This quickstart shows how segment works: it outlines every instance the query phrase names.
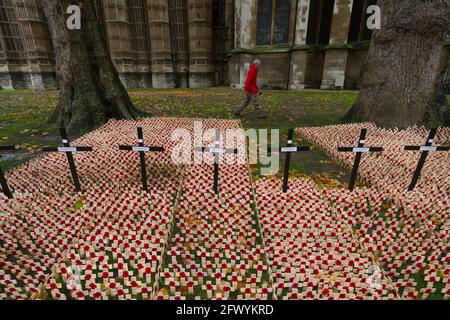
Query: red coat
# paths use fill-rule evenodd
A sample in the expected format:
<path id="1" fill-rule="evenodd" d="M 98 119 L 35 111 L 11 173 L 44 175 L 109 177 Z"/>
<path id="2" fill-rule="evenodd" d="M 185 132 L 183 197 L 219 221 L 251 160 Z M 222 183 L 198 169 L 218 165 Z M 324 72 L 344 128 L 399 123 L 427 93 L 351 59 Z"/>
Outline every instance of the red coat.
<path id="1" fill-rule="evenodd" d="M 245 92 L 251 93 L 255 94 L 259 92 L 259 89 L 257 85 L 257 78 L 258 70 L 255 65 L 256 64 L 252 64 L 249 69 L 248 71 L 247 78 L 245 84 Z"/>

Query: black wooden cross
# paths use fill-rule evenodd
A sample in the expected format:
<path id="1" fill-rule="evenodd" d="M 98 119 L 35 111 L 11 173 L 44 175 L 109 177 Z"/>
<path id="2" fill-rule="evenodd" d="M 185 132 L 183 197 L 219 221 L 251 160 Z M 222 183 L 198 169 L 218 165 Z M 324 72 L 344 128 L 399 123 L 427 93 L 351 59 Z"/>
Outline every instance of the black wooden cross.
<path id="1" fill-rule="evenodd" d="M 215 193 L 215 194 L 219 194 L 218 185 L 219 172 L 219 168 L 220 154 L 236 154 L 238 153 L 238 149 L 226 148 L 221 148 L 220 145 L 220 129 L 216 129 L 216 133 L 215 146 L 213 147 L 195 147 L 195 151 L 198 152 L 208 153 L 212 153 L 215 155 L 214 166 L 214 174 L 213 189 Z"/>
<path id="2" fill-rule="evenodd" d="M 413 191 L 420 177 L 423 168 L 427 159 L 429 152 L 444 151 L 450 151 L 450 146 L 432 146 L 435 137 L 437 133 L 437 129 L 433 128 L 430 132 L 427 140 L 424 146 L 405 146 L 405 151 L 422 151 L 421 156 L 415 172 L 413 176 L 412 180 L 408 188 L 409 191 Z"/>
<path id="3" fill-rule="evenodd" d="M 1 166 L 0 167 L 0 182 L 2 189 L 3 193 L 10 199 L 14 198 L 13 197 L 12 193 L 7 183 L 7 181 Z M 15 146 L 0 146 L 0 151 L 12 151 L 16 150 Z M 1 159 L 1 155 L 0 157 Z"/>
<path id="4" fill-rule="evenodd" d="M 144 145 L 143 130 L 141 127 L 137 128 L 138 138 L 138 146 L 119 146 L 119 149 L 125 151 L 132 151 L 139 152 L 140 159 L 141 175 L 142 182 L 143 188 L 148 193 L 147 170 L 146 163 L 145 152 L 163 152 L 166 150 L 162 147 L 148 147 Z"/>
<path id="5" fill-rule="evenodd" d="M 286 154 L 285 159 L 284 171 L 283 184 L 283 192 L 286 193 L 288 189 L 288 185 L 290 165 L 291 155 L 293 153 L 303 152 L 310 151 L 310 147 L 306 146 L 301 146 L 299 147 L 293 146 L 293 141 L 294 129 L 290 128 L 288 132 L 288 138 L 287 145 L 286 147 L 282 147 L 277 150 L 269 149 L 269 152 L 277 152 L 284 153 Z"/>
<path id="6" fill-rule="evenodd" d="M 384 148 L 380 147 L 364 147 L 367 131 L 367 129 L 361 129 L 358 145 L 356 148 L 352 147 L 339 147 L 338 150 L 340 152 L 351 152 L 356 153 L 354 164 L 351 175 L 349 186 L 349 190 L 353 192 L 357 178 L 360 163 L 363 153 L 376 152 L 382 152 Z"/>
<path id="7" fill-rule="evenodd" d="M 70 144 L 67 133 L 65 128 L 60 128 L 60 132 L 62 140 L 63 147 L 46 147 L 41 150 L 44 152 L 57 152 L 66 154 L 73 181 L 74 185 L 77 192 L 82 192 L 79 178 L 77 172 L 73 156 L 73 153 L 82 152 L 88 152 L 93 151 L 93 147 L 74 147 L 70 146 Z"/>

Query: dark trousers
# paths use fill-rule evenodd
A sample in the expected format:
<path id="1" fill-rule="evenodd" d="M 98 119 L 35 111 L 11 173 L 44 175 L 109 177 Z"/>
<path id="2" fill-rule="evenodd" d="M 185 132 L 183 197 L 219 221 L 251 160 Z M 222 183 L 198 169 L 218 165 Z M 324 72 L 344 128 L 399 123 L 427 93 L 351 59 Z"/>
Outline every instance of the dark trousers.
<path id="1" fill-rule="evenodd" d="M 257 113 L 259 114 L 263 114 L 263 110 L 261 109 L 260 102 L 258 98 L 258 94 L 254 93 L 246 93 L 245 99 L 244 100 L 241 105 L 237 111 L 238 115 L 239 114 L 245 110 L 250 104 L 253 104 Z"/>

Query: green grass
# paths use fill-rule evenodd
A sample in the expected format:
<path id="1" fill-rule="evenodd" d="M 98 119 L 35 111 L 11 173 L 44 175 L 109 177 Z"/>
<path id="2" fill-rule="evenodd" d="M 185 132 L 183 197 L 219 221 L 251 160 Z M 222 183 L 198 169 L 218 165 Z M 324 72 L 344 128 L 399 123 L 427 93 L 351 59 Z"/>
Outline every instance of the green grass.
<path id="1" fill-rule="evenodd" d="M 358 92 L 350 91 L 330 91 L 308 90 L 301 91 L 269 90 L 263 93 L 260 98 L 263 107 L 270 116 L 266 119 L 257 119 L 251 106 L 242 114 L 242 122 L 245 128 L 280 128 L 287 132 L 287 128 L 291 127 L 312 126 L 319 126 L 339 123 L 356 98 Z M 130 90 L 130 96 L 137 107 L 151 112 L 155 115 L 164 116 L 179 116 L 209 118 L 221 118 L 230 119 L 234 118 L 234 109 L 239 106 L 244 96 L 243 91 L 224 88 L 212 88 L 208 89 L 147 90 Z"/>
<path id="2" fill-rule="evenodd" d="M 258 119 L 252 106 L 242 113 L 241 119 L 244 128 L 264 129 L 280 129 L 280 136 L 282 143 L 287 141 L 288 128 L 331 125 L 337 124 L 349 109 L 357 97 L 357 91 L 331 91 L 309 90 L 297 91 L 275 90 L 267 90 L 259 97 L 263 108 L 268 114 L 268 119 Z M 224 88 L 214 88 L 210 89 L 144 90 L 131 90 L 130 95 L 137 107 L 148 111 L 157 116 L 177 116 L 190 117 L 235 119 L 234 111 L 240 104 L 244 97 L 243 91 Z M 314 150 L 309 153 L 292 155 L 291 164 L 291 174 L 311 175 L 320 174 L 330 174 L 330 178 L 343 182 L 346 178 L 346 173 L 337 165 L 333 163 L 319 150 Z M 283 157 L 280 161 L 280 175 L 283 171 Z M 256 175 L 259 171 L 259 165 L 253 171 Z M 299 140 L 298 143 L 307 143 Z"/>
<path id="3" fill-rule="evenodd" d="M 268 114 L 268 119 L 258 119 L 251 105 L 241 116 L 243 126 L 247 129 L 273 128 L 280 129 L 280 136 L 284 144 L 289 127 L 320 126 L 337 124 L 353 103 L 357 96 L 357 92 L 351 91 L 329 91 L 311 90 L 297 91 L 275 90 L 267 90 L 259 97 L 263 108 Z M 56 125 L 47 124 L 47 119 L 58 102 L 58 91 L 40 91 L 22 90 L 18 91 L 0 90 L 0 144 L 4 145 L 15 144 L 28 155 L 33 154 L 44 145 L 54 145 L 59 143 L 59 139 Z M 207 89 L 144 89 L 130 90 L 130 96 L 135 105 L 139 108 L 148 111 L 154 116 L 164 116 L 234 119 L 234 111 L 242 102 L 244 95 L 243 91 L 226 88 L 209 88 Z M 331 173 L 335 175 L 340 175 L 340 167 L 329 162 L 326 156 L 317 149 L 310 153 L 294 155 L 292 159 L 292 174 L 312 174 Z M 9 158 L 6 162 L 2 162 L 6 169 L 12 168 L 21 162 Z M 306 142 L 298 140 L 298 144 Z"/>
<path id="4" fill-rule="evenodd" d="M 55 91 L 38 91 L 22 90 L 18 91 L 4 90 L 0 90 L 0 145 L 16 145 L 21 152 L 16 153 L 6 154 L 2 163 L 6 170 L 18 165 L 32 156 L 41 146 L 49 144 L 55 144 L 56 134 L 55 136 L 56 124 L 47 124 L 47 119 L 56 105 L 58 100 L 58 93 Z"/>

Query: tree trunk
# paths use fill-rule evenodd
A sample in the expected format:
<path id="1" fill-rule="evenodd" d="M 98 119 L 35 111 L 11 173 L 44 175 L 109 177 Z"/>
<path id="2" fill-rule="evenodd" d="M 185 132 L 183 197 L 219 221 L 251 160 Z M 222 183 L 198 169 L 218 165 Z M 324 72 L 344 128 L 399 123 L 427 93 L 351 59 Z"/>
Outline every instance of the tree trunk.
<path id="1" fill-rule="evenodd" d="M 118 73 L 113 64 L 106 47 L 106 43 L 95 14 L 94 0 L 79 0 L 75 1 L 63 0 L 44 0 L 42 4 L 52 38 L 56 60 L 56 72 L 60 89 L 60 101 L 49 121 L 57 121 L 71 133 L 78 133 L 94 129 L 111 118 L 118 118 L 133 119 L 145 114 L 133 106 L 126 90 L 120 81 Z M 74 4 L 80 6 L 82 21 L 81 30 L 69 30 L 66 25 L 68 15 L 66 11 L 69 6 Z"/>
<path id="2" fill-rule="evenodd" d="M 444 72 L 446 60 L 443 47 L 449 27 L 449 9 L 447 0 L 379 0 L 378 4 L 381 9 L 382 20 L 381 29 L 374 32 L 368 55 L 368 61 L 365 67 L 360 92 L 356 102 L 344 118 L 345 121 L 369 121 L 383 127 L 396 127 L 403 128 L 414 125 L 438 126 L 450 124 L 450 110 L 448 106 L 443 85 Z"/>

